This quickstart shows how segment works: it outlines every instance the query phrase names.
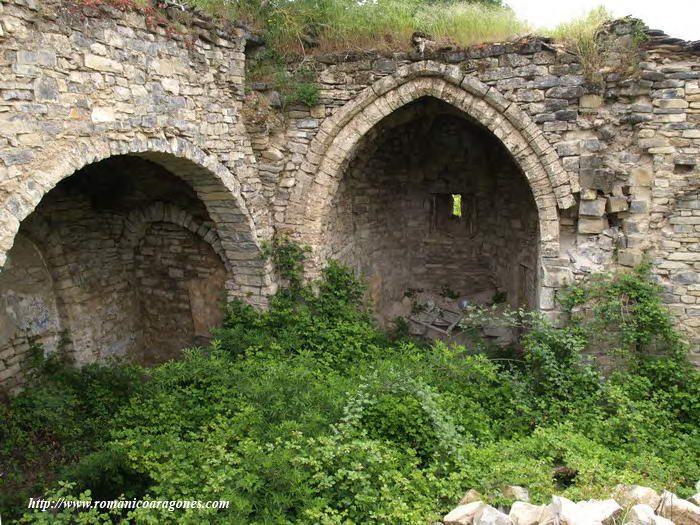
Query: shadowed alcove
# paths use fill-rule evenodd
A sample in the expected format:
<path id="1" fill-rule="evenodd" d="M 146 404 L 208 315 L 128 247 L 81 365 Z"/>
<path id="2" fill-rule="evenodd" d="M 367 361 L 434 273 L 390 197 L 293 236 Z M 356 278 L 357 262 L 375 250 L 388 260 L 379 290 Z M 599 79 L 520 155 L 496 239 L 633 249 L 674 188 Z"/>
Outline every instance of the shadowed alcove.
<path id="1" fill-rule="evenodd" d="M 422 289 L 425 295 L 447 299 L 466 298 L 475 303 L 506 302 L 514 306 L 536 307 L 537 254 L 539 238 L 537 209 L 528 183 L 521 171 L 498 139 L 455 107 L 431 97 L 423 97 L 402 107 L 378 123 L 365 135 L 345 171 L 324 229 L 324 247 L 328 255 L 354 267 L 369 279 L 372 304 L 385 322 L 407 313 L 408 302 L 404 296 Z"/>

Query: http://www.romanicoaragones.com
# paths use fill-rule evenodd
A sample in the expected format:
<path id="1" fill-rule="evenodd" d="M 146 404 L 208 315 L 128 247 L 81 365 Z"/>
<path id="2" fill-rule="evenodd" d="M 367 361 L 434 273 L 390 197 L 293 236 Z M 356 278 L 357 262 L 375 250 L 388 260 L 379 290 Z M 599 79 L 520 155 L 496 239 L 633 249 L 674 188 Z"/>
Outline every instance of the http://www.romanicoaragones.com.
<path id="1" fill-rule="evenodd" d="M 73 508 L 78 509 L 137 509 L 141 508 L 156 509 L 161 509 L 172 511 L 183 509 L 225 509 L 229 507 L 229 501 L 172 500 L 139 500 L 135 499 L 129 500 L 107 500 L 103 501 L 97 500 L 67 500 L 64 498 L 58 498 L 54 500 L 49 500 L 37 498 L 30 498 L 28 504 L 28 509 L 35 509 L 43 511 L 53 511 Z"/>

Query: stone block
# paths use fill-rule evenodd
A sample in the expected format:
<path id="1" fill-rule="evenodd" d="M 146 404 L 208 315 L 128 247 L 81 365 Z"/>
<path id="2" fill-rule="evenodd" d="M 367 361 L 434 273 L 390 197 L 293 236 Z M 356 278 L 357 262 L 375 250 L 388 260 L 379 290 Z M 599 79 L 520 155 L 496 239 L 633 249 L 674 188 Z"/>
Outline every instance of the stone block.
<path id="1" fill-rule="evenodd" d="M 676 109 L 682 109 L 687 108 L 689 103 L 682 99 L 677 98 L 673 99 L 656 99 L 653 101 L 653 105 L 660 108 L 667 109 L 671 108 Z"/>
<path id="2" fill-rule="evenodd" d="M 488 506 L 487 504 L 480 501 L 476 501 L 465 505 L 460 505 L 444 516 L 443 521 L 444 525 L 468 525 L 472 523 L 476 514 L 484 508 Z"/>
<path id="3" fill-rule="evenodd" d="M 578 223 L 578 232 L 582 234 L 600 234 L 608 227 L 608 223 L 607 219 L 603 217 L 599 218 L 580 217 Z"/>
<path id="4" fill-rule="evenodd" d="M 557 152 L 560 156 L 568 156 L 579 155 L 581 146 L 581 141 L 577 140 L 573 140 L 571 141 L 563 141 L 556 144 L 555 148 Z"/>
<path id="5" fill-rule="evenodd" d="M 581 190 L 580 195 L 581 199 L 591 201 L 589 200 L 594 200 L 598 198 L 598 194 L 597 190 L 589 188 L 585 188 Z"/>
<path id="6" fill-rule="evenodd" d="M 679 524 L 696 525 L 700 525 L 700 507 L 680 498 L 671 492 L 666 491 L 661 494 L 661 502 L 657 511 L 660 516 L 670 519 L 675 523 Z"/>
<path id="7" fill-rule="evenodd" d="M 629 207 L 628 203 L 627 198 L 623 197 L 609 196 L 607 199 L 607 208 L 608 213 L 617 213 L 622 211 L 626 211 Z"/>
<path id="8" fill-rule="evenodd" d="M 509 516 L 514 525 L 538 525 L 542 523 L 549 523 L 554 521 L 554 517 L 549 506 L 545 505 L 538 506 L 525 502 L 516 501 L 511 507 Z"/>
<path id="9" fill-rule="evenodd" d="M 92 109 L 91 118 L 94 123 L 99 123 L 112 122 L 116 120 L 114 108 L 110 107 L 96 107 Z"/>
<path id="10" fill-rule="evenodd" d="M 528 490 L 524 487 L 511 485 L 501 486 L 501 494 L 506 498 L 512 500 L 516 500 L 525 502 L 529 502 L 530 499 Z"/>
<path id="11" fill-rule="evenodd" d="M 638 265 L 642 263 L 643 259 L 643 255 L 639 252 L 634 250 L 628 249 L 618 251 L 618 263 L 623 266 L 633 267 Z"/>
<path id="12" fill-rule="evenodd" d="M 654 490 L 647 487 L 636 485 L 617 485 L 612 494 L 613 498 L 621 505 L 625 507 L 633 505 L 642 504 L 656 508 L 661 500 L 659 494 Z"/>
<path id="13" fill-rule="evenodd" d="M 605 193 L 611 193 L 615 182 L 615 175 L 611 172 L 604 169 L 583 169 L 583 166 L 579 173 L 580 181 L 580 186 L 584 188 L 589 188 L 603 191 Z M 581 163 L 585 157 L 581 157 Z"/>
<path id="14" fill-rule="evenodd" d="M 474 489 L 470 489 L 470 490 L 466 492 L 462 499 L 460 500 L 459 505 L 464 505 L 475 502 L 481 501 L 482 496 L 479 492 Z"/>
<path id="15" fill-rule="evenodd" d="M 97 55 L 90 54 L 86 54 L 84 63 L 87 68 L 102 72 L 119 73 L 123 72 L 123 67 L 121 63 L 111 59 Z"/>
<path id="16" fill-rule="evenodd" d="M 676 252 L 669 254 L 667 260 L 674 261 L 695 262 L 700 261 L 700 252 L 688 252 L 676 251 Z"/>
<path id="17" fill-rule="evenodd" d="M 646 187 L 651 186 L 652 178 L 652 173 L 649 169 L 645 168 L 638 167 L 632 169 L 630 173 L 630 184 L 634 186 L 644 186 Z"/>
<path id="18" fill-rule="evenodd" d="M 543 273 L 542 282 L 543 286 L 553 288 L 559 288 L 564 285 L 573 281 L 573 274 L 571 269 L 567 267 L 545 265 L 543 268 Z"/>
<path id="19" fill-rule="evenodd" d="M 601 107 L 603 102 L 602 96 L 594 94 L 587 94 L 579 97 L 579 107 L 584 108 L 591 109 L 595 109 Z"/>
<path id="20" fill-rule="evenodd" d="M 579 207 L 579 214 L 584 216 L 601 217 L 605 214 L 606 204 L 606 199 L 602 198 L 597 198 L 594 200 L 581 200 Z"/>

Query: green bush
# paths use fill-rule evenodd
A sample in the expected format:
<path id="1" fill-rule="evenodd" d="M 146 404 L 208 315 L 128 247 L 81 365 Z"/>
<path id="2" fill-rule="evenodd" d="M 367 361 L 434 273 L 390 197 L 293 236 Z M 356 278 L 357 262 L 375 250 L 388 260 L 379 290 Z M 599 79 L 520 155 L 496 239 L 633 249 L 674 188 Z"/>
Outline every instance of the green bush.
<path id="1" fill-rule="evenodd" d="M 42 348 L 34 346 L 34 356 L 27 370 L 27 387 L 7 405 L 0 404 L 0 463 L 3 467 L 0 479 L 0 515 L 10 519 L 24 508 L 30 496 L 36 497 L 62 475 L 64 467 L 74 465 L 80 460 L 101 449 L 110 437 L 111 422 L 114 415 L 142 386 L 142 377 L 139 368 L 125 363 L 115 363 L 103 365 L 89 365 L 79 368 L 71 367 L 61 352 L 44 357 Z M 85 469 L 80 476 L 81 486 L 100 486 L 100 480 L 111 467 L 95 465 L 90 473 Z"/>
<path id="2" fill-rule="evenodd" d="M 46 457 L 44 436 L 51 435 L 63 453 L 54 455 L 43 481 L 14 499 L 3 499 L 3 515 L 16 516 L 23 511 L 27 494 L 58 497 L 85 491 L 100 499 L 126 498 L 228 500 L 229 509 L 162 511 L 143 509 L 99 517 L 96 512 L 80 514 L 81 523 L 251 523 L 375 523 L 415 524 L 435 521 L 452 507 L 469 487 L 478 489 L 490 502 L 507 504 L 499 490 L 501 484 L 524 484 L 538 504 L 559 493 L 574 499 L 607 497 L 617 483 L 636 483 L 689 496 L 700 475 L 700 374 L 689 364 L 646 270 L 597 277 L 560 295 L 572 321 L 556 328 L 534 316 L 520 342 L 519 358 L 492 359 L 463 348 L 385 336 L 362 304 L 365 288 L 349 269 L 331 262 L 318 283 L 306 283 L 302 276 L 304 250 L 285 240 L 269 246 L 267 251 L 286 284 L 262 312 L 236 301 L 227 307 L 225 320 L 210 347 L 185 351 L 183 360 L 170 362 L 142 372 L 123 367 L 53 368 L 55 381 L 39 380 L 4 409 L 3 460 L 15 454 L 12 486 L 28 486 L 21 464 Z M 604 375 L 589 354 L 604 326 L 609 344 L 621 349 L 620 364 Z M 26 513 L 25 523 L 47 523 L 49 513 Z M 51 523 L 75 523 L 75 514 L 50 514 Z M 55 479 L 65 479 L 70 485 L 56 486 Z M 89 402 L 81 393 L 93 392 Z"/>

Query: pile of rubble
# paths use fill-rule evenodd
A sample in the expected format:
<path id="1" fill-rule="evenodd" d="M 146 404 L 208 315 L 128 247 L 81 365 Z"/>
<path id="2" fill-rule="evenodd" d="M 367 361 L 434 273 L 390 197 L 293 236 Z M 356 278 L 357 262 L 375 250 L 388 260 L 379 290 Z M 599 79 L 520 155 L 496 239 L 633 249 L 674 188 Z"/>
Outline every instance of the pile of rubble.
<path id="1" fill-rule="evenodd" d="M 496 508 L 480 500 L 481 496 L 476 490 L 470 490 L 453 510 L 443 518 L 443 525 L 657 525 L 700 525 L 700 493 L 686 500 L 680 498 L 671 492 L 665 491 L 660 495 L 653 489 L 635 485 L 628 486 L 618 485 L 613 492 L 611 499 L 582 501 L 577 503 L 560 496 L 553 496 L 550 505 L 534 505 L 529 502 L 528 492 L 524 487 L 508 486 L 502 488 L 503 497 L 516 500 L 509 509 L 502 507 Z"/>

